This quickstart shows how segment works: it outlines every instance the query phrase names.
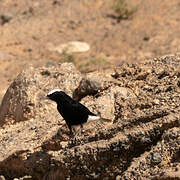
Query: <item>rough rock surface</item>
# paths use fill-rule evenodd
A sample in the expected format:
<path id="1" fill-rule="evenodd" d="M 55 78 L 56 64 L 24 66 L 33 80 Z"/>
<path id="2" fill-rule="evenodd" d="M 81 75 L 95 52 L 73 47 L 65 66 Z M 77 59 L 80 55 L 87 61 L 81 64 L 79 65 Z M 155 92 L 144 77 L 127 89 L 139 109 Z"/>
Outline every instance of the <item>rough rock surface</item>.
<path id="1" fill-rule="evenodd" d="M 34 180 L 82 179 L 140 179 L 154 179 L 163 180 L 180 179 L 179 171 L 180 171 L 180 56 L 163 56 L 165 57 L 148 60 L 141 64 L 124 64 L 116 68 L 113 72 L 109 71 L 108 78 L 104 79 L 100 76 L 101 82 L 96 86 L 82 86 L 82 80 L 87 78 L 79 74 L 79 78 L 75 84 L 71 81 L 73 87 L 68 92 L 70 85 L 63 83 L 61 88 L 71 95 L 78 92 L 84 92 L 76 96 L 88 107 L 95 113 L 99 113 L 105 118 L 110 118 L 112 122 L 96 122 L 85 126 L 81 135 L 75 142 L 70 138 L 68 129 L 63 120 L 59 121 L 60 116 L 50 113 L 55 111 L 55 106 L 52 107 L 50 101 L 44 112 L 44 116 L 27 116 L 27 121 L 16 121 L 16 124 L 9 125 L 6 123 L 0 131 L 0 174 L 7 179 L 12 179 L 16 177 L 30 176 Z M 52 86 L 53 76 L 48 76 L 49 80 L 42 83 L 41 87 L 48 86 L 44 89 L 36 89 L 37 92 L 42 91 L 46 92 Z M 37 80 L 36 76 L 40 77 L 39 72 L 34 69 L 33 77 Z M 22 107 L 27 105 L 23 99 L 25 96 L 21 96 Z M 89 82 L 94 82 L 94 78 L 87 77 Z M 54 70 L 48 69 L 50 74 L 53 74 Z M 94 72 L 93 75 L 98 77 L 98 72 Z M 22 86 L 26 86 L 26 83 L 18 83 Z M 94 87 L 94 92 L 88 90 Z M 5 101 L 11 101 L 11 97 Z M 105 71 L 104 77 L 108 74 Z M 34 97 L 33 93 L 30 97 Z M 31 84 L 28 85 L 32 88 Z"/>
<path id="2" fill-rule="evenodd" d="M 71 95 L 73 91 L 78 85 L 80 80 L 81 80 L 81 76 L 80 72 L 76 70 L 73 64 L 69 63 L 65 63 L 58 66 L 48 65 L 48 67 L 37 68 L 29 67 L 22 71 L 8 89 L 2 101 L 0 112 L 0 125 L 6 123 L 6 118 L 9 124 L 10 123 L 10 119 L 16 122 L 26 120 L 34 117 L 38 118 L 46 116 L 47 113 L 55 113 L 53 110 L 54 106 L 50 109 L 51 105 L 43 99 L 51 89 L 55 88 L 59 88 L 64 90 Z"/>

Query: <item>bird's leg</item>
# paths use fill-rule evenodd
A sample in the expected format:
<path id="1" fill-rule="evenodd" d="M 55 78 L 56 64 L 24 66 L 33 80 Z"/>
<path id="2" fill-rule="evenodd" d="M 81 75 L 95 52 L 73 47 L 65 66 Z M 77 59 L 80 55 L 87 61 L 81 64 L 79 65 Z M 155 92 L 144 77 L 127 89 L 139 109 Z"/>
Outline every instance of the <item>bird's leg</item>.
<path id="1" fill-rule="evenodd" d="M 70 126 L 68 126 L 70 131 L 69 141 L 71 142 L 71 145 L 73 145 L 75 141 L 73 140 L 77 140 L 73 137 L 74 132 L 74 128 Z"/>
<path id="2" fill-rule="evenodd" d="M 83 128 L 83 125 L 81 123 L 79 131 L 79 135 L 81 136 Z"/>
<path id="3" fill-rule="evenodd" d="M 82 134 L 82 130 L 83 126 L 81 123 L 79 130 L 75 133 L 75 135 L 73 139 L 76 140 L 77 136 L 81 135 Z"/>
<path id="4" fill-rule="evenodd" d="M 69 139 L 71 139 L 73 134 L 72 128 L 69 124 L 68 127 L 70 131 L 70 134 Z"/>
<path id="5" fill-rule="evenodd" d="M 70 131 L 70 136 L 72 133 L 72 129 L 71 125 L 67 124 L 68 127 Z"/>

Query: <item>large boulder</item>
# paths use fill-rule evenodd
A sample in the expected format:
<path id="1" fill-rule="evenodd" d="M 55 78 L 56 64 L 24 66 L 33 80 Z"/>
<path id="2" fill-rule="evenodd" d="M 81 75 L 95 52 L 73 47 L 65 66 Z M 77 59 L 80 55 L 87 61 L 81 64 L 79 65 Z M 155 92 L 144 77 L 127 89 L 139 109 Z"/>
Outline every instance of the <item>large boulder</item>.
<path id="1" fill-rule="evenodd" d="M 35 68 L 31 67 L 31 66 L 25 69 L 21 72 L 10 86 L 7 91 L 2 101 L 0 112 L 0 125 L 7 123 L 17 122 L 27 120 L 34 117 L 38 118 L 42 118 L 49 115 L 55 113 L 55 109 L 53 104 L 48 102 L 43 99 L 49 91 L 55 88 L 59 88 L 65 90 L 70 96 L 76 87 L 77 88 L 82 77 L 79 71 L 77 71 L 73 64 L 69 63 L 64 63 L 56 66 L 52 65 L 47 67 Z"/>

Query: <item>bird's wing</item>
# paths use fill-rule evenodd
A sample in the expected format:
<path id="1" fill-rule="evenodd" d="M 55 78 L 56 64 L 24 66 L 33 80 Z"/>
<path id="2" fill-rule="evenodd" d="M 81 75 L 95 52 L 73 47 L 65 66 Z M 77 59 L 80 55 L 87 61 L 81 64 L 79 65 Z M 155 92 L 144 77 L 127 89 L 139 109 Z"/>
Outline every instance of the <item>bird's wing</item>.
<path id="1" fill-rule="evenodd" d="M 74 108 L 72 109 L 76 112 L 87 113 L 87 115 L 88 115 L 97 116 L 93 113 L 86 107 L 82 104 L 74 100 L 69 96 L 65 93 L 63 93 L 64 98 L 68 104 L 69 104 Z"/>
<path id="2" fill-rule="evenodd" d="M 73 104 L 72 103 L 73 111 L 75 111 L 77 113 L 85 114 L 94 116 L 97 116 L 93 113 L 86 107 L 82 104 L 78 102 L 77 102 Z"/>

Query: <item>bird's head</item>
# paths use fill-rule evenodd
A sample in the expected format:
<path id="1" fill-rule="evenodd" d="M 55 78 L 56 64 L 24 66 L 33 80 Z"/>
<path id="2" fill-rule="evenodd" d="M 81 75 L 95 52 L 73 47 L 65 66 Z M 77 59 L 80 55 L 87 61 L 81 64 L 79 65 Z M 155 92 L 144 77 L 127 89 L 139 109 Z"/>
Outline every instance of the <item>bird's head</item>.
<path id="1" fill-rule="evenodd" d="M 58 102 L 59 98 L 63 95 L 61 94 L 65 92 L 64 91 L 60 89 L 55 89 L 51 90 L 47 95 L 47 98 L 53 101 Z"/>

